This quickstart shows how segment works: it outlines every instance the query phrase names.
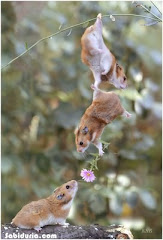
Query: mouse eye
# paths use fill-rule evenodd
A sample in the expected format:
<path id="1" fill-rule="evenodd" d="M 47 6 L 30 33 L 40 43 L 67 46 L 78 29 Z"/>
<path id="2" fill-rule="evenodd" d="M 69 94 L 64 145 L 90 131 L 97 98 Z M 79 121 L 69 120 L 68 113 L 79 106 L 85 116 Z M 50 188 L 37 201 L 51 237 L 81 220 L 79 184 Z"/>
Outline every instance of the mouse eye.
<path id="1" fill-rule="evenodd" d="M 82 141 L 78 144 L 83 145 L 83 142 Z"/>
<path id="2" fill-rule="evenodd" d="M 57 196 L 57 199 L 60 200 L 64 197 L 64 194 L 61 194 Z"/>
<path id="3" fill-rule="evenodd" d="M 126 81 L 126 79 L 128 78 L 124 77 L 124 81 Z"/>
<path id="4" fill-rule="evenodd" d="M 69 189 L 71 187 L 68 185 L 66 185 L 66 189 Z"/>

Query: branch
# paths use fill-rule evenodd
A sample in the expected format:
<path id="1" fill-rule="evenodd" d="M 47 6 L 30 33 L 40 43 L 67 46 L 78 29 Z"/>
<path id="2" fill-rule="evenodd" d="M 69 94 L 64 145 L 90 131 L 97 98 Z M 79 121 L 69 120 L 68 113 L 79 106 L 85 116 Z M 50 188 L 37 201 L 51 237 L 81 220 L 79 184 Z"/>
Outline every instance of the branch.
<path id="1" fill-rule="evenodd" d="M 10 224 L 6 224 L 1 226 L 1 239 L 24 239 L 22 238 L 31 239 L 55 239 L 53 238 L 62 239 L 133 239 L 132 233 L 121 225 L 113 225 L 105 227 L 97 224 L 96 225 L 84 226 L 75 226 L 71 225 L 67 226 L 56 225 L 52 226 L 47 226 L 43 227 L 41 231 L 37 232 L 36 230 L 30 229 L 21 229 L 17 227 L 14 227 Z"/>
<path id="2" fill-rule="evenodd" d="M 150 1 L 155 7 L 162 16 L 162 12 L 160 10 L 153 1 Z"/>
<path id="3" fill-rule="evenodd" d="M 162 21 L 162 19 L 160 18 L 152 12 L 142 4 L 140 4 L 140 8 L 141 7 L 147 11 L 149 13 L 155 17 L 155 20 Z"/>
<path id="4" fill-rule="evenodd" d="M 3 69 L 5 68 L 18 59 L 24 55 L 28 52 L 34 47 L 38 44 L 45 40 L 49 39 L 65 31 L 70 30 L 79 26 L 81 26 L 92 21 L 96 20 L 96 18 L 91 18 L 93 19 L 90 19 L 86 21 L 79 23 L 63 29 L 58 31 L 55 33 L 43 38 L 39 40 L 31 46 L 26 50 L 16 57 L 9 62 L 5 65 L 0 68 Z M 142 15 L 130 14 L 113 14 L 109 15 L 103 15 L 102 18 L 113 16 L 131 16 L 145 18 L 153 20 L 156 20 L 156 18 L 151 17 Z M 157 18 L 158 21 L 161 22 L 162 22 L 162 20 Z"/>

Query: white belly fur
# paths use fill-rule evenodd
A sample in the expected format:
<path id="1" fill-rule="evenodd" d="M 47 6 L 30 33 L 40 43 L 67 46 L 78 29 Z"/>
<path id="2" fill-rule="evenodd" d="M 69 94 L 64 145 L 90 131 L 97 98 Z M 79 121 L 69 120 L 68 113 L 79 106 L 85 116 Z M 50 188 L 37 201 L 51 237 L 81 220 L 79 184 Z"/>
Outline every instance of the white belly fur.
<path id="1" fill-rule="evenodd" d="M 70 210 L 72 203 L 73 199 L 70 201 L 61 208 L 64 210 Z"/>
<path id="2" fill-rule="evenodd" d="M 62 218 L 58 218 L 54 217 L 54 215 L 53 214 L 49 214 L 47 218 L 40 221 L 39 226 L 42 227 L 48 225 L 52 225 L 59 224 L 64 225 L 65 221 L 66 220 Z"/>

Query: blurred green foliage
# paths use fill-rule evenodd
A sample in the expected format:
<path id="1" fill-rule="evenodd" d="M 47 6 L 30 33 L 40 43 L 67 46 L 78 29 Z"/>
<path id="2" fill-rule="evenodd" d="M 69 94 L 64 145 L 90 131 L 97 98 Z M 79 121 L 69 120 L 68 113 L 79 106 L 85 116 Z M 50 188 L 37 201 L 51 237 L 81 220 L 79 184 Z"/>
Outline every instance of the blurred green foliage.
<path id="1" fill-rule="evenodd" d="M 80 40 L 86 26 L 72 29 L 71 35 L 67 36 L 68 32 L 64 32 L 38 45 L 32 50 L 2 71 L 2 208 L 2 222 L 9 222 L 20 209 L 24 205 L 30 201 L 50 195 L 53 189 L 71 179 L 80 179 L 80 170 L 88 166 L 92 156 L 88 155 L 84 157 L 76 152 L 73 132 L 86 108 L 90 105 L 92 98 L 92 93 L 90 85 L 93 80 L 89 69 L 80 60 L 81 47 Z M 116 17 L 114 22 L 107 18 L 103 19 L 104 26 L 103 33 L 107 45 L 124 67 L 128 78 L 129 87 L 125 90 L 118 90 L 105 83 L 101 88 L 118 92 L 124 107 L 132 114 L 132 119 L 119 118 L 106 127 L 101 140 L 111 143 L 98 164 L 99 171 L 95 172 L 97 180 L 93 183 L 81 183 L 69 219 L 70 223 L 81 224 L 97 223 L 107 225 L 114 223 L 121 223 L 132 230 L 135 238 L 161 238 L 161 85 L 161 24 L 148 27 L 143 26 L 146 20 L 137 17 Z M 103 14 L 126 13 L 147 14 L 130 2 L 103 1 L 97 2 L 46 2 L 2 2 L 2 65 L 5 64 L 39 39 L 55 32 L 61 27 L 69 26 L 95 17 L 99 12 Z M 97 149 L 92 146 L 88 151 L 96 153 Z M 157 14 L 157 10 L 152 6 L 152 11 Z M 152 229 L 149 234 L 147 227 Z"/>

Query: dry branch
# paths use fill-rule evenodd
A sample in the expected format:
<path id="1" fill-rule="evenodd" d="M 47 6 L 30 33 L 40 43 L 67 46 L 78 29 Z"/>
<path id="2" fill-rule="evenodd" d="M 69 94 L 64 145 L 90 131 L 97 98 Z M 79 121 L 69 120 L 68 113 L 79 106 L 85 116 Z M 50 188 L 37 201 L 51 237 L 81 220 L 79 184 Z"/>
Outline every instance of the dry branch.
<path id="1" fill-rule="evenodd" d="M 75 226 L 71 225 L 67 226 L 62 226 L 58 225 L 52 226 L 46 226 L 42 228 L 41 232 L 37 232 L 36 230 L 31 229 L 29 230 L 25 229 L 21 229 L 17 227 L 14 227 L 10 224 L 6 224 L 1 226 L 1 239 L 24 239 L 22 238 L 31 239 L 55 239 L 107 239 L 133 239 L 132 233 L 127 229 L 121 225 L 112 225 L 107 227 L 107 226 L 94 225 L 86 226 Z"/>

